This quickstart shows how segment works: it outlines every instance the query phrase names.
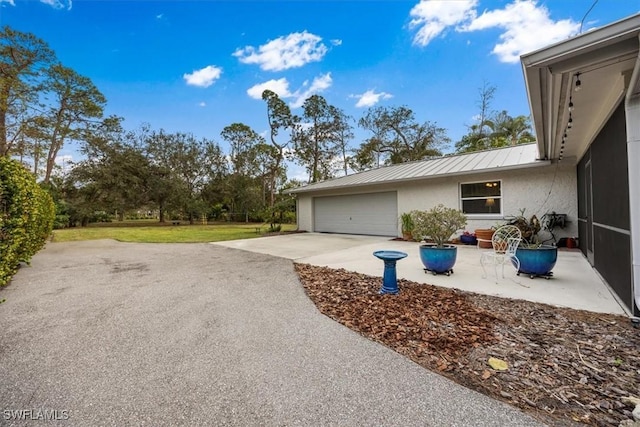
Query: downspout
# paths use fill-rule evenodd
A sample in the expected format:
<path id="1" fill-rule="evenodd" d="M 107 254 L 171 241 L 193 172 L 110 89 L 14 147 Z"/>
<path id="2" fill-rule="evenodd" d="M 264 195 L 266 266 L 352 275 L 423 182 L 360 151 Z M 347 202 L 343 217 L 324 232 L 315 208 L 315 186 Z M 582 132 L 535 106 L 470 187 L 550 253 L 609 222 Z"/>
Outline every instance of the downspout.
<path id="1" fill-rule="evenodd" d="M 632 283 L 636 307 L 634 315 L 640 314 L 637 310 L 640 309 L 640 169 L 638 165 L 640 161 L 640 51 L 639 53 L 631 77 L 626 95 L 625 104 L 628 164 L 630 219 L 632 270 Z"/>

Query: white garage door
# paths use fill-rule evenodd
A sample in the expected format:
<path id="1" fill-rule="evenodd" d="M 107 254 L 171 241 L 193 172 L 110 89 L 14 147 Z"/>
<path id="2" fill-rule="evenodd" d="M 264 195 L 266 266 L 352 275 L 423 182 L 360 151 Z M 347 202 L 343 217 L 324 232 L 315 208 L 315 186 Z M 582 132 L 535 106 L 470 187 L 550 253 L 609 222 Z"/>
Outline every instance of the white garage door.
<path id="1" fill-rule="evenodd" d="M 318 197 L 314 198 L 314 231 L 321 232 L 389 236 L 397 236 L 398 231 L 397 192 L 375 193 L 340 196 Z"/>

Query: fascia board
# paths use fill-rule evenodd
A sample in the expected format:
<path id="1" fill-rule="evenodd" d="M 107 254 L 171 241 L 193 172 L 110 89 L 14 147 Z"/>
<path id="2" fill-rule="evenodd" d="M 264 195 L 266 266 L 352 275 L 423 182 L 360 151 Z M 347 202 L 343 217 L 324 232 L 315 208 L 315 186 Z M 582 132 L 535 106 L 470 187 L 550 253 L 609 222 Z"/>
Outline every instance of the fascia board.
<path id="1" fill-rule="evenodd" d="M 561 58 L 564 59 L 616 43 L 622 40 L 636 37 L 640 31 L 640 13 L 616 22 L 607 26 L 584 33 L 566 41 L 562 41 L 550 46 L 521 56 L 522 63 L 527 67 L 544 67 L 556 62 Z"/>

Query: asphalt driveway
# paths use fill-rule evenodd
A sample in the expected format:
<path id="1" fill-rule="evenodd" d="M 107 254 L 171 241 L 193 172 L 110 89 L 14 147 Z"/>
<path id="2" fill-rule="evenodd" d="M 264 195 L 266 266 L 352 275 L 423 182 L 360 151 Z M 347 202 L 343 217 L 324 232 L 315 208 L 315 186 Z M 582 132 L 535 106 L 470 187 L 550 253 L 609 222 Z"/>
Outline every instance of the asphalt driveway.
<path id="1" fill-rule="evenodd" d="M 7 301 L 0 306 L 0 425 L 23 425 L 15 418 L 66 417 L 45 425 L 308 425 L 531 426 L 540 424 L 514 408 L 457 385 L 422 368 L 398 354 L 355 333 L 319 313 L 305 295 L 288 259 L 206 244 L 126 244 L 109 240 L 71 243 L 51 243 L 33 259 L 32 265 L 21 269 L 11 284 L 0 292 Z M 43 425 L 41 421 L 28 421 L 33 425 Z"/>

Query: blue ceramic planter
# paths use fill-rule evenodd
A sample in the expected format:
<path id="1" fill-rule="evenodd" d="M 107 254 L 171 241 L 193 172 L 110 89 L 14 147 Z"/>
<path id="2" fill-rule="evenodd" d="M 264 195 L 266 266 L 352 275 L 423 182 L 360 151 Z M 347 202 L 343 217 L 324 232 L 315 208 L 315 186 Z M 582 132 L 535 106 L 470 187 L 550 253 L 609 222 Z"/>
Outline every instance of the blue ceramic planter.
<path id="1" fill-rule="evenodd" d="M 457 248 L 454 246 L 447 246 L 443 248 L 439 248 L 434 245 L 421 245 L 419 248 L 420 258 L 426 270 L 435 274 L 443 273 L 448 275 L 453 272 L 453 267 L 456 261 L 457 253 Z"/>
<path id="2" fill-rule="evenodd" d="M 555 265 L 557 260 L 557 246 L 542 245 L 541 247 L 535 248 L 527 248 L 519 247 L 516 252 L 516 256 L 520 262 L 520 269 L 517 273 L 523 273 L 533 276 L 542 276 L 548 278 L 552 275 L 551 271 Z"/>
<path id="3" fill-rule="evenodd" d="M 464 234 L 460 236 L 460 242 L 466 245 L 476 245 L 477 243 L 477 239 L 475 236 L 469 235 L 464 235 Z"/>

